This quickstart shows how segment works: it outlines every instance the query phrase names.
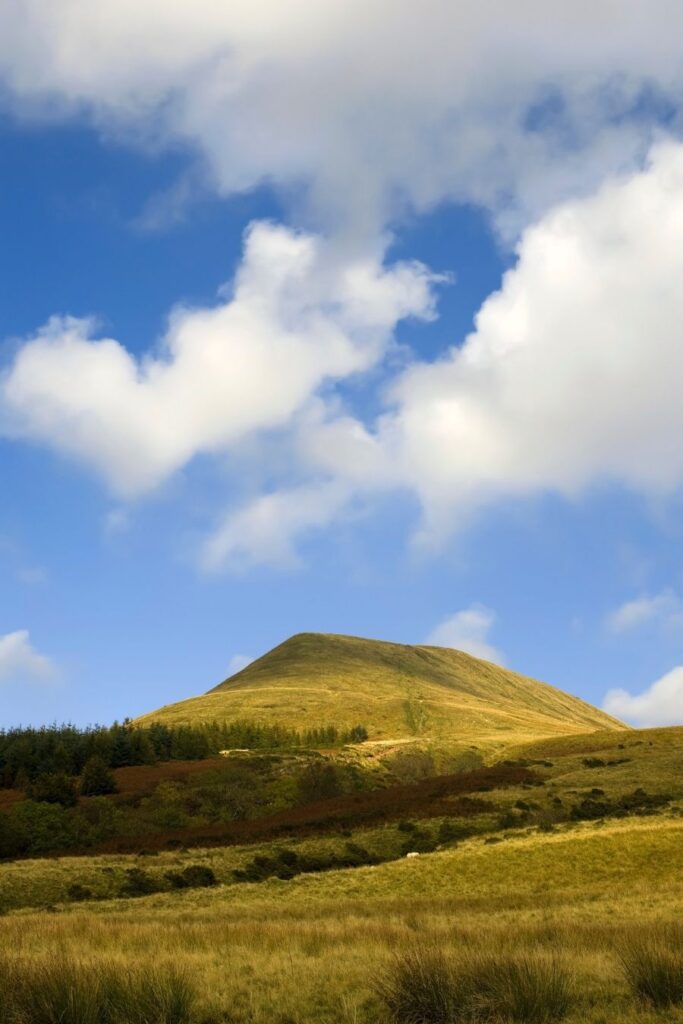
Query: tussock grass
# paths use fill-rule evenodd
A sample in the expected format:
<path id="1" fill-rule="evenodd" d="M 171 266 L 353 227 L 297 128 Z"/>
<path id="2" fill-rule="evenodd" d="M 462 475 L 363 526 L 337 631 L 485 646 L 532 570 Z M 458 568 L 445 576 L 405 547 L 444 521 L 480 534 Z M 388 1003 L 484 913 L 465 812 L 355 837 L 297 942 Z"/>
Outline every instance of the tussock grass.
<path id="1" fill-rule="evenodd" d="M 391 1021 L 395 1024 L 453 1024 L 458 1010 L 452 966 L 439 949 L 415 947 L 397 955 L 377 981 L 376 988 Z"/>
<path id="2" fill-rule="evenodd" d="M 174 967 L 156 968 L 150 971 L 115 962 L 86 962 L 58 954 L 41 958 L 6 960 L 0 962 L 0 1021 L 4 1024 L 192 1024 L 196 994 L 186 974 Z"/>
<path id="3" fill-rule="evenodd" d="M 620 949 L 619 956 L 628 985 L 637 999 L 658 1009 L 679 1006 L 683 1007 L 683 928 L 670 928 L 666 930 L 649 929 L 631 937 Z"/>
<path id="4" fill-rule="evenodd" d="M 397 956 L 379 980 L 377 990 L 393 1024 L 465 1024 L 477 1022 L 507 1021 L 516 1024 L 551 1024 L 567 1016 L 573 1001 L 573 978 L 557 957 L 531 952 L 522 954 L 488 953 L 467 953 L 452 960 L 439 950 L 414 948 Z"/>

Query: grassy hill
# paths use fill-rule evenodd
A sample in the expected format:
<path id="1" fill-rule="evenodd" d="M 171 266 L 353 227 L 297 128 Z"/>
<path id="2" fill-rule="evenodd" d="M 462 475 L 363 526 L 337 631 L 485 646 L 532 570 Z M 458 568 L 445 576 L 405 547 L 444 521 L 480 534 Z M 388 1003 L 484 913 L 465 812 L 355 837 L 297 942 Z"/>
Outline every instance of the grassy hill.
<path id="1" fill-rule="evenodd" d="M 139 1001 L 125 1020 L 175 1021 L 179 1024 L 364 1024 L 444 1020 L 444 1016 L 388 1016 L 377 986 L 405 951 L 438 951 L 454 963 L 481 962 L 481 992 L 512 963 L 524 967 L 520 992 L 540 992 L 529 1013 L 485 1018 L 533 1024 L 683 1024 L 683 999 L 659 1009 L 642 996 L 623 960 L 624 950 L 640 951 L 637 966 L 667 964 L 670 977 L 682 976 L 683 844 L 683 727 L 549 736 L 519 745 L 496 770 L 482 769 L 447 780 L 430 779 L 411 787 L 420 798 L 376 819 L 324 821 L 317 805 L 317 830 L 297 829 L 213 848 L 200 841 L 212 831 L 204 825 L 192 844 L 140 842 L 138 854 L 48 858 L 0 863 L 0 1021 L 99 1021 L 92 1003 L 108 978 L 118 1001 L 126 992 Z M 549 967 L 567 983 L 562 1013 L 549 1012 L 544 980 Z M 176 803 L 183 784 L 164 774 L 205 767 L 175 764 L 144 769 L 161 773 L 164 792 Z M 214 873 L 215 886 L 180 888 L 171 880 L 198 868 Z M 253 866 L 292 865 L 294 858 L 318 865 L 290 875 L 253 874 Z M 347 797 L 359 812 L 380 794 L 362 791 Z M 370 854 L 362 866 L 340 866 L 339 859 L 353 852 Z M 130 799 L 145 780 L 132 777 L 120 796 Z M 151 1016 L 149 1007 L 167 997 L 168 1013 Z M 177 1001 L 185 990 L 191 998 L 186 1012 Z M 217 760 L 229 772 L 231 758 Z M 118 770 L 138 776 L 140 767 Z"/>
<path id="2" fill-rule="evenodd" d="M 476 745 L 493 750 L 534 738 L 625 728 L 621 723 L 579 699 L 554 688 L 453 649 L 425 646 L 412 646 L 338 635 L 304 633 L 295 635 L 207 693 L 162 708 L 139 719 L 140 725 L 156 721 L 172 724 L 246 720 L 301 729 L 333 724 L 343 729 L 362 723 L 373 741 L 429 739 Z"/>

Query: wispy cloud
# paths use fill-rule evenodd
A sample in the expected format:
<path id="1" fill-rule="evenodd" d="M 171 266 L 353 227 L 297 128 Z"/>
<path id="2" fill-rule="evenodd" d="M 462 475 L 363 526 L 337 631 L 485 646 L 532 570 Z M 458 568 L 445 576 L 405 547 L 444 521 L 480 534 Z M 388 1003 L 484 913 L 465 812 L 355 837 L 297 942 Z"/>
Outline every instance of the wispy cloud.
<path id="1" fill-rule="evenodd" d="M 657 624 L 666 628 L 683 628 L 683 602 L 673 590 L 667 589 L 657 594 L 651 595 L 646 594 L 626 602 L 609 614 L 606 621 L 607 626 L 610 631 L 619 634 L 632 630 L 647 624 Z"/>
<path id="2" fill-rule="evenodd" d="M 489 635 L 495 623 L 496 615 L 492 609 L 480 604 L 475 604 L 467 608 L 456 612 L 434 628 L 424 643 L 429 645 L 454 648 L 470 654 L 476 657 L 502 665 L 505 660 L 503 653 L 489 642 Z"/>
<path id="3" fill-rule="evenodd" d="M 0 636 L 0 682 L 22 682 L 28 680 L 48 680 L 55 677 L 57 670 L 55 663 L 48 657 L 40 653 L 31 645 L 29 630 L 20 630 Z"/>

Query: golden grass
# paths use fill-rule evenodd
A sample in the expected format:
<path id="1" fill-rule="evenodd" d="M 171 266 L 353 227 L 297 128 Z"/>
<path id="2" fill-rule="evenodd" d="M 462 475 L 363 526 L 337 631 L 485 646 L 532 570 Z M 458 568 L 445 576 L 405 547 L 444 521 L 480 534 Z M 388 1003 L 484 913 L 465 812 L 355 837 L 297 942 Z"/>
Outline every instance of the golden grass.
<path id="1" fill-rule="evenodd" d="M 0 918 L 0 950 L 15 956 L 83 958 L 142 967 L 170 962 L 189 972 L 201 995 L 201 1023 L 252 1024 L 375 1024 L 381 1009 L 374 981 L 396 952 L 424 942 L 455 952 L 463 950 L 516 954 L 540 952 L 559 959 L 577 980 L 574 1004 L 567 1021 L 609 1024 L 683 1019 L 675 1008 L 663 1019 L 636 1005 L 618 961 L 625 937 L 664 933 L 683 913 L 683 819 L 673 816 L 579 825 L 554 834 L 524 833 L 492 846 L 473 838 L 454 849 L 380 866 L 206 890 L 57 908 L 53 913 L 23 911 Z M 212 851 L 206 857 L 235 856 L 235 851 Z"/>
<path id="2" fill-rule="evenodd" d="M 385 1024 L 385 1012 L 376 983 L 401 951 L 433 947 L 458 961 L 557 963 L 572 981 L 567 1024 L 683 1024 L 683 1009 L 675 1004 L 657 1012 L 638 996 L 639 989 L 623 966 L 624 949 L 656 951 L 656 968 L 679 969 L 683 911 L 683 816 L 676 802 L 653 816 L 562 824 L 549 833 L 532 826 L 497 833 L 495 844 L 482 835 L 430 854 L 374 866 L 251 884 L 232 884 L 232 871 L 257 854 L 286 846 L 303 852 L 333 849 L 347 838 L 333 835 L 254 846 L 164 853 L 153 857 L 106 856 L 20 862 L 0 865 L 0 901 L 25 906 L 0 917 L 0 959 L 49 964 L 84 962 L 87 969 L 150 971 L 175 966 L 190 977 L 200 996 L 195 1024 Z M 546 809 L 559 793 L 565 808 L 598 785 L 612 799 L 641 785 L 651 794 L 668 792 L 678 801 L 683 795 L 683 728 L 549 738 L 519 747 L 516 756 L 545 762 L 535 768 L 545 780 L 545 786 L 483 794 L 499 806 L 513 806 L 518 798 Z M 134 899 L 104 899 L 84 904 L 62 902 L 70 885 L 78 881 L 102 898 L 112 894 L 131 865 L 158 874 L 194 863 L 209 865 L 223 884 L 214 889 L 188 890 Z M 379 852 L 395 847 L 398 832 L 395 824 L 354 832 L 353 841 Z M 654 970 L 641 958 L 635 965 L 650 977 Z M 52 909 L 32 910 L 26 904 L 53 904 Z M 605 761 L 599 768 L 586 767 L 585 759 Z"/>
<path id="3" fill-rule="evenodd" d="M 208 693 L 162 708 L 139 719 L 140 725 L 157 721 L 172 724 L 248 720 L 302 729 L 332 724 L 344 729 L 360 723 L 367 727 L 371 740 L 426 737 L 476 745 L 485 750 L 495 750 L 534 738 L 599 729 L 624 729 L 621 723 L 573 696 L 453 649 L 402 645 L 351 637 L 319 634 L 299 634 L 284 643 Z"/>
<path id="4" fill-rule="evenodd" d="M 649 793 L 665 793 L 677 798 L 683 797 L 683 727 L 663 728 L 633 730 L 625 734 L 613 731 L 601 731 L 582 735 L 548 738 L 519 746 L 508 752 L 509 756 L 549 760 L 553 767 L 546 771 L 550 781 L 549 792 L 569 794 L 596 786 L 602 788 L 612 796 L 619 796 L 642 787 Z M 604 762 L 591 768 L 584 762 Z"/>

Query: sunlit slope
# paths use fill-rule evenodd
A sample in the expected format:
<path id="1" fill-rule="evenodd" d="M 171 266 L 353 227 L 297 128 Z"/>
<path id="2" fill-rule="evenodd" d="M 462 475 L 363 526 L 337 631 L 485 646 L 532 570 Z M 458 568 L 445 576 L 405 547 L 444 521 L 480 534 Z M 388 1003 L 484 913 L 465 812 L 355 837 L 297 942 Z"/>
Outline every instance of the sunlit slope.
<path id="1" fill-rule="evenodd" d="M 362 723 L 368 730 L 370 740 L 430 738 L 496 747 L 535 738 L 624 728 L 620 723 L 585 702 L 547 685 L 451 649 L 423 646 L 411 646 L 337 635 L 301 634 L 294 636 L 206 694 L 161 708 L 139 719 L 142 724 L 156 721 L 171 724 L 248 720 L 300 729 L 330 724 L 343 728 Z"/>

